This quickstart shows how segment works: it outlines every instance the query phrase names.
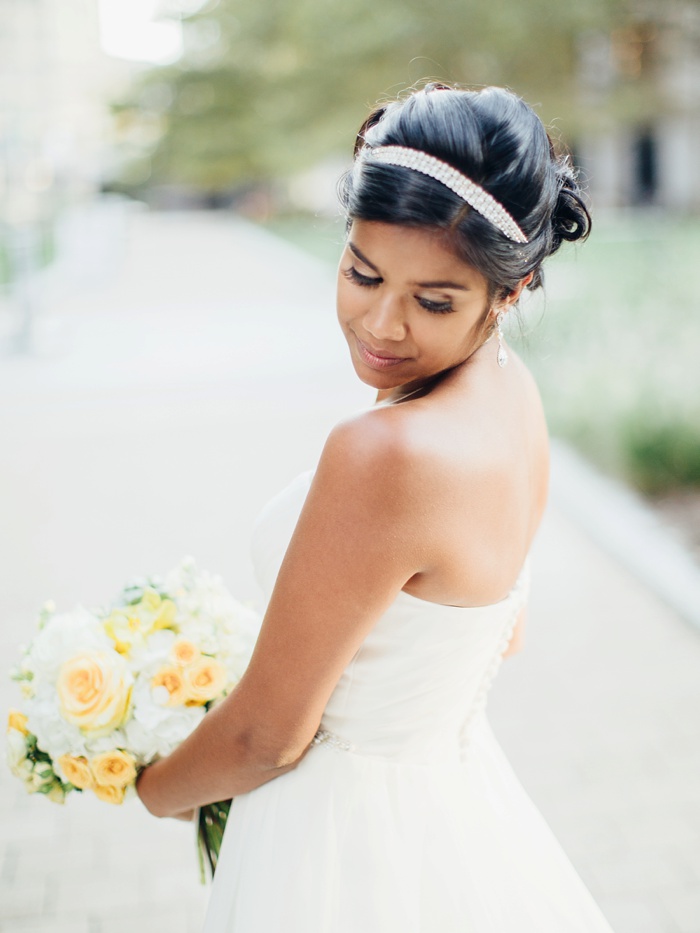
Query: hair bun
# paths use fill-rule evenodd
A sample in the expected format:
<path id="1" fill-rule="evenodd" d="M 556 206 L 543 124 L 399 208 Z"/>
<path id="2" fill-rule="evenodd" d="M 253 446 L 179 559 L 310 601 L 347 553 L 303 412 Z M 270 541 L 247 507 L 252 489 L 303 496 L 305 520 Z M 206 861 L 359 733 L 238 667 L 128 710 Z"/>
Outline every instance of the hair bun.
<path id="1" fill-rule="evenodd" d="M 556 172 L 559 185 L 559 190 L 556 203 L 552 215 L 552 225 L 553 239 L 551 253 L 555 252 L 563 241 L 573 242 L 584 239 L 589 235 L 591 227 L 591 217 L 583 197 L 582 191 L 578 183 L 576 174 L 567 155 L 558 159 L 556 165 Z"/>

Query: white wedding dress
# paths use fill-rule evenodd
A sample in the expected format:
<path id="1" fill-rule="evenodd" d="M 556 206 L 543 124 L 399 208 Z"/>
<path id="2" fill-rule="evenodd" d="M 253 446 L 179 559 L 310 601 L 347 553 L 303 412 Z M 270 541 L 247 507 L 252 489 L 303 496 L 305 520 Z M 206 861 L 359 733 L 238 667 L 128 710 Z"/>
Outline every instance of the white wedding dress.
<path id="1" fill-rule="evenodd" d="M 401 592 L 375 626 L 343 674 L 328 702 L 316 741 L 297 768 L 236 799 L 231 809 L 203 933 L 611 933 L 610 928 L 544 821 L 521 786 L 489 729 L 484 713 L 486 696 L 527 591 L 525 571 L 506 600 L 480 608 L 461 608 L 431 603 Z M 312 477 L 308 472 L 270 502 L 258 520 L 252 553 L 261 583 L 269 596 Z"/>

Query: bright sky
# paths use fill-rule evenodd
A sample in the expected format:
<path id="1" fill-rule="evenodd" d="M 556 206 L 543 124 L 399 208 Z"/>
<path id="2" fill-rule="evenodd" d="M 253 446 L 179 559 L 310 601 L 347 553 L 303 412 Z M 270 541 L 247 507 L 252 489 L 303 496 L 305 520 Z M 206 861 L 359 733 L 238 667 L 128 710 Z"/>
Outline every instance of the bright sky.
<path id="1" fill-rule="evenodd" d="M 107 54 L 121 58 L 164 64 L 177 60 L 182 51 L 182 37 L 180 23 L 173 21 L 155 21 L 154 17 L 160 4 L 159 0 L 99 0 L 100 26 L 100 38 L 102 47 Z"/>

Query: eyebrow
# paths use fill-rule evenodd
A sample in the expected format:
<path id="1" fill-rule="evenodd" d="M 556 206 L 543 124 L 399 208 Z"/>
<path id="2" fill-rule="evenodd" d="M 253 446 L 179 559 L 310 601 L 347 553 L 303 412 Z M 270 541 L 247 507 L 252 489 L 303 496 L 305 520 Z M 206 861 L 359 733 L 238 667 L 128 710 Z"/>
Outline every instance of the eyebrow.
<path id="1" fill-rule="evenodd" d="M 413 283 L 416 287 L 429 289 L 434 288 L 452 289 L 463 291 L 467 291 L 471 290 L 467 286 L 452 282 L 440 280 L 441 281 L 421 282 Z M 348 247 L 360 261 L 376 272 L 380 274 L 378 267 L 374 264 L 350 241 L 348 241 Z"/>
<path id="2" fill-rule="evenodd" d="M 435 281 L 431 282 L 414 283 L 417 287 L 430 289 L 431 288 L 439 289 L 438 288 L 459 290 L 464 291 L 470 291 L 467 286 L 462 285 L 448 281 Z"/>
<path id="3" fill-rule="evenodd" d="M 356 255 L 359 260 L 376 272 L 379 273 L 379 269 L 350 241 L 348 241 L 348 246 L 352 252 Z"/>

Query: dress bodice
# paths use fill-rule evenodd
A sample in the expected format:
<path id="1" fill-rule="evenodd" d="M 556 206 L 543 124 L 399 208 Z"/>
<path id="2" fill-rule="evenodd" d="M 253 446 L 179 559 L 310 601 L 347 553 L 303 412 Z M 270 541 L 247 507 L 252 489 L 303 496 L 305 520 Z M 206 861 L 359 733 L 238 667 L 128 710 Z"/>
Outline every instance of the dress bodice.
<path id="1" fill-rule="evenodd" d="M 485 704 L 485 698 L 526 597 L 527 572 L 525 567 L 514 589 L 502 602 L 473 608 L 448 606 L 427 601 L 401 591 L 377 622 L 343 672 L 326 706 L 321 725 L 321 737 L 364 755 L 415 762 L 463 761 L 472 725 Z M 258 518 L 253 537 L 253 562 L 264 593 L 269 598 L 313 475 L 312 471 L 301 475 L 269 503 Z"/>

